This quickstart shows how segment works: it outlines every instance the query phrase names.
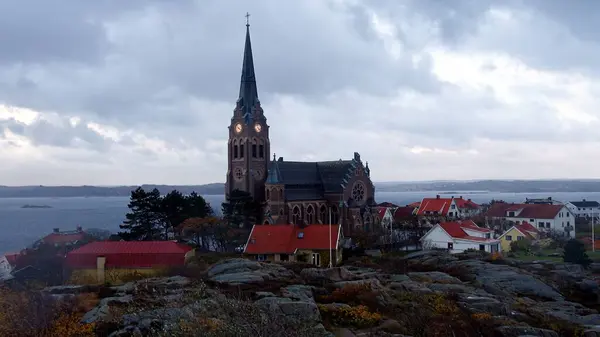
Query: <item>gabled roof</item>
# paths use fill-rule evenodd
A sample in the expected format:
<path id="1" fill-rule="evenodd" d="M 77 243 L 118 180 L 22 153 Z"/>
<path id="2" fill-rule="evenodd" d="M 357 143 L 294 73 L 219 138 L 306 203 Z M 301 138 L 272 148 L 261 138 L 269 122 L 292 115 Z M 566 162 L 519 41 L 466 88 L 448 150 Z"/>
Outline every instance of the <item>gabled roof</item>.
<path id="1" fill-rule="evenodd" d="M 579 208 L 587 208 L 600 207 L 600 203 L 597 201 L 593 201 L 585 200 L 585 199 L 581 201 L 570 201 L 570 203 Z"/>
<path id="2" fill-rule="evenodd" d="M 452 202 L 452 198 L 439 198 L 424 198 L 421 203 L 417 215 L 424 215 L 432 213 L 436 213 L 440 215 L 446 215 L 449 209 Z"/>
<path id="3" fill-rule="evenodd" d="M 507 235 L 510 231 L 514 229 L 521 233 L 525 237 L 530 240 L 532 240 L 536 238 L 530 233 L 539 233 L 539 231 L 534 227 L 530 224 L 526 222 L 522 223 L 524 224 L 514 225 L 504 232 L 498 239 L 499 239 Z"/>
<path id="4" fill-rule="evenodd" d="M 521 231 L 531 232 L 535 233 L 539 233 L 539 230 L 534 226 L 528 222 L 524 221 L 517 225 L 514 225 Z"/>
<path id="5" fill-rule="evenodd" d="M 401 219 L 405 218 L 410 217 L 412 216 L 415 209 L 415 208 L 408 206 L 403 206 L 405 207 L 400 207 L 396 208 L 393 215 L 394 219 Z"/>
<path id="6" fill-rule="evenodd" d="M 459 209 L 478 209 L 480 206 L 474 202 L 470 199 L 464 199 L 461 197 L 457 198 L 454 198 L 454 201 L 456 205 Z"/>
<path id="7" fill-rule="evenodd" d="M 339 245 L 340 225 L 328 225 L 315 224 L 302 227 L 291 225 L 254 225 L 243 253 L 250 254 L 293 254 L 297 249 L 316 250 L 328 250 L 331 246 L 334 250 Z M 331 229 L 331 242 L 329 241 L 330 233 Z"/>
<path id="8" fill-rule="evenodd" d="M 378 213 L 379 218 L 382 219 L 384 218 L 388 209 L 387 207 L 378 207 L 377 211 Z"/>
<path id="9" fill-rule="evenodd" d="M 85 233 L 78 231 L 73 231 L 71 232 L 64 232 L 52 233 L 48 235 L 41 239 L 41 241 L 47 244 L 56 245 L 60 245 L 74 243 L 78 241 L 81 241 L 85 239 Z"/>
<path id="10" fill-rule="evenodd" d="M 425 238 L 431 231 L 438 227 L 442 228 L 448 235 L 454 239 L 482 242 L 493 242 L 498 240 L 471 236 L 464 229 L 471 230 L 475 230 L 479 232 L 491 232 L 491 230 L 484 228 L 479 227 L 471 221 L 455 221 L 453 222 L 443 222 L 435 226 L 421 239 Z M 473 228 L 477 226 L 477 229 Z"/>
<path id="11" fill-rule="evenodd" d="M 521 210 L 521 212 L 514 217 L 520 218 L 541 219 L 554 219 L 565 206 L 563 205 L 537 204 L 519 204 L 497 203 L 492 205 L 486 213 L 486 216 L 493 217 L 507 217 L 506 211 L 516 211 Z"/>
<path id="12" fill-rule="evenodd" d="M 192 247 L 172 241 L 100 241 L 90 243 L 72 251 L 68 255 L 76 255 L 91 254 L 96 255 L 113 254 L 121 254 L 125 255 L 130 254 L 174 254 L 185 253 L 192 249 L 190 248 Z"/>

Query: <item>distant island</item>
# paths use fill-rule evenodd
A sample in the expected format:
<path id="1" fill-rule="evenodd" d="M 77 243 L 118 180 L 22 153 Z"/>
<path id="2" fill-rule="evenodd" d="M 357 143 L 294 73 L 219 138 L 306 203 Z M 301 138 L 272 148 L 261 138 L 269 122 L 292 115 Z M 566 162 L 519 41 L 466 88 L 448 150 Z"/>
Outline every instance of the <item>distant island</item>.
<path id="1" fill-rule="evenodd" d="M 439 193 L 460 195 L 460 190 L 464 193 L 544 193 L 571 192 L 600 192 L 600 180 L 560 180 L 491 180 L 469 181 L 439 181 L 417 182 L 374 182 L 377 192 L 410 192 L 429 191 Z M 24 198 L 47 197 L 126 197 L 130 196 L 130 192 L 140 186 L 10 186 L 0 186 L 0 198 Z M 142 185 L 141 187 L 147 190 L 156 188 L 162 193 L 167 193 L 175 189 L 185 194 L 189 194 L 194 191 L 202 195 L 224 195 L 224 183 L 212 183 L 203 185 L 187 185 L 183 186 L 171 185 Z M 23 207 L 27 209 L 36 207 Z M 453 193 L 447 191 L 458 191 Z"/>
<path id="2" fill-rule="evenodd" d="M 20 207 L 23 208 L 28 209 L 35 208 L 33 209 L 38 208 L 44 209 L 47 208 L 52 208 L 51 206 L 47 205 L 33 205 L 27 204 Z"/>

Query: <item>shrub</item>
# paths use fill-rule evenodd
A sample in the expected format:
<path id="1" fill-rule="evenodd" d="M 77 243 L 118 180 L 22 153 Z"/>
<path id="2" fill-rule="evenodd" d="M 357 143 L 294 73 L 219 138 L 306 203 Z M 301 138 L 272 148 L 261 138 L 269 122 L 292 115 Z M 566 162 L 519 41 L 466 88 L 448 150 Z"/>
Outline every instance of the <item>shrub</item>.
<path id="1" fill-rule="evenodd" d="M 368 283 L 362 283 L 360 284 L 349 284 L 341 288 L 336 289 L 329 295 L 321 296 L 318 298 L 321 302 L 326 303 L 333 303 L 360 304 L 362 303 L 358 303 L 363 295 L 372 293 L 372 286 Z"/>
<path id="2" fill-rule="evenodd" d="M 511 252 L 522 252 L 529 253 L 532 249 L 531 245 L 531 241 L 526 239 L 522 239 L 524 240 L 519 240 L 511 242 L 510 246 Z"/>
<path id="3" fill-rule="evenodd" d="M 564 248 L 563 257 L 563 261 L 567 263 L 572 263 L 579 264 L 587 268 L 591 264 L 591 260 L 586 253 L 584 244 L 580 241 L 575 239 L 570 239 L 566 244 Z"/>
<path id="4" fill-rule="evenodd" d="M 319 309 L 322 315 L 324 320 L 336 326 L 346 327 L 350 326 L 358 328 L 365 328 L 372 327 L 381 321 L 382 317 L 379 313 L 370 312 L 368 308 L 362 305 L 350 307 L 328 307 L 323 305 L 319 305 Z"/>

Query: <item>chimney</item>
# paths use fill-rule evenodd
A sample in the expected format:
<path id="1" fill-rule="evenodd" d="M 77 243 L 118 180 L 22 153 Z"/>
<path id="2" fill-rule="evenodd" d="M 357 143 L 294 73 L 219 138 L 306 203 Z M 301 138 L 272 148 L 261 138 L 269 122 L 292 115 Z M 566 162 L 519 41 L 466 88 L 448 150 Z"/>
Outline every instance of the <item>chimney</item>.
<path id="1" fill-rule="evenodd" d="M 436 199 L 440 199 L 440 195 L 436 195 Z"/>
<path id="2" fill-rule="evenodd" d="M 466 199 L 470 202 L 473 201 L 469 198 L 470 199 Z"/>
<path id="3" fill-rule="evenodd" d="M 283 157 L 279 157 L 278 162 L 283 162 L 284 158 L 283 160 Z"/>
<path id="4" fill-rule="evenodd" d="M 59 228 L 53 228 L 53 232 L 55 233 L 59 233 L 60 232 Z"/>
<path id="5" fill-rule="evenodd" d="M 451 199 L 454 199 L 454 196 L 451 196 Z"/>
<path id="6" fill-rule="evenodd" d="M 82 226 L 77 226 L 76 228 L 77 232 L 82 232 L 83 230 L 82 231 Z"/>
<path id="7" fill-rule="evenodd" d="M 584 202 L 586 202 L 586 199 L 581 200 Z"/>

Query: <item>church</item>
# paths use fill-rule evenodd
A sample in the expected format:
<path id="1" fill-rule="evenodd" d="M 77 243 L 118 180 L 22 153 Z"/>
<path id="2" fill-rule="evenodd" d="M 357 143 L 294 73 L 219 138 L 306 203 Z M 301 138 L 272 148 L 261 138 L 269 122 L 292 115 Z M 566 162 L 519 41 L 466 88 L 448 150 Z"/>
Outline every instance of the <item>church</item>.
<path id="1" fill-rule="evenodd" d="M 271 156 L 270 129 L 259 99 L 248 23 L 247 23 L 240 88 L 239 94 L 229 127 L 228 154 L 228 166 L 225 190 L 226 196 L 236 189 L 248 192 L 257 200 L 264 202 L 266 206 L 263 222 L 267 224 L 293 224 L 298 225 L 321 224 L 341 224 L 345 234 L 350 236 L 355 229 L 369 230 L 376 220 L 376 204 L 374 198 L 375 189 L 370 177 L 370 170 L 367 163 L 363 163 L 359 154 L 355 151 L 351 159 L 314 162 L 287 161 L 282 157 Z"/>

